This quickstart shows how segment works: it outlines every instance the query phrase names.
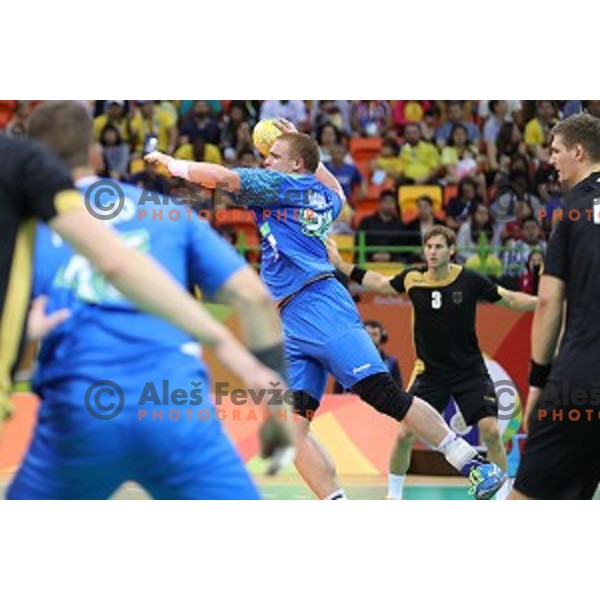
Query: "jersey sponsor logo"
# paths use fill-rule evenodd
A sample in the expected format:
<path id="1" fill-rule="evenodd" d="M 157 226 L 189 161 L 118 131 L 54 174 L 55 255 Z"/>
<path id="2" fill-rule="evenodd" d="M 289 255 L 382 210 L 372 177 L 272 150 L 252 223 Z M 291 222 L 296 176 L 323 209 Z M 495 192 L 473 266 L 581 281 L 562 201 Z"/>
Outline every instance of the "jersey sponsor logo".
<path id="1" fill-rule="evenodd" d="M 308 236 L 324 239 L 330 227 L 333 220 L 333 211 L 329 210 L 319 214 L 312 209 L 303 209 L 300 213 L 300 221 L 302 233 Z"/>
<path id="2" fill-rule="evenodd" d="M 599 225 L 600 225 L 600 198 L 595 198 L 593 201 L 593 206 L 594 224 Z"/>
<path id="3" fill-rule="evenodd" d="M 367 363 L 357 367 L 356 367 L 352 369 L 352 373 L 355 375 L 371 367 L 372 366 L 371 363 Z"/>
<path id="4" fill-rule="evenodd" d="M 323 195 L 313 190 L 309 190 L 307 193 L 307 200 L 309 205 L 317 209 L 323 209 L 328 206 L 328 202 Z"/>
<path id="5" fill-rule="evenodd" d="M 104 301 L 119 301 L 126 300 L 122 294 L 100 275 L 86 257 L 78 255 L 73 255 L 64 266 L 59 269 L 53 281 L 52 286 L 59 289 L 71 289 L 75 297 L 82 301 L 94 304 Z M 149 233 L 145 230 L 135 230 L 137 231 L 122 232 L 121 237 L 127 246 L 142 252 L 148 253 L 150 246 Z"/>

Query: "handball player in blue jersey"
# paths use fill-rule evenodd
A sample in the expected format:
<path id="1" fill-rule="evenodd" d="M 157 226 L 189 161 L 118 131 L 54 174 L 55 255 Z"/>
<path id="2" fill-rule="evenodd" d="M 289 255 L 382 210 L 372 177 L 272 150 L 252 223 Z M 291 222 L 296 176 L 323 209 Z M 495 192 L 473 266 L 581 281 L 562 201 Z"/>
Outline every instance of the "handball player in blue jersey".
<path id="1" fill-rule="evenodd" d="M 172 175 L 182 177 L 210 188 L 218 187 L 232 193 L 236 204 L 249 207 L 255 214 L 260 232 L 262 254 L 261 275 L 278 303 L 283 323 L 290 389 L 294 390 L 294 409 L 302 417 L 294 422 L 298 441 L 296 467 L 313 492 L 321 499 L 340 499 L 346 497 L 337 480 L 334 465 L 325 450 L 310 432 L 310 422 L 319 406 L 325 387 L 328 372 L 377 410 L 407 424 L 433 447 L 442 452 L 452 465 L 469 478 L 476 498 L 488 499 L 501 487 L 507 477 L 498 467 L 483 460 L 471 446 L 451 432 L 439 414 L 423 401 L 401 390 L 393 380 L 361 322 L 359 314 L 348 292 L 334 277 L 334 269 L 328 258 L 325 242 L 331 224 L 338 216 L 346 199 L 338 180 L 320 163 L 318 145 L 308 136 L 297 132 L 291 123 L 280 118 L 276 123 L 282 133 L 273 143 L 266 161 L 266 169 L 227 169 L 217 165 L 176 160 L 156 151 L 148 155 L 145 160 L 166 166 Z"/>
<path id="2" fill-rule="evenodd" d="M 33 291 L 34 303 L 28 320 L 28 336 L 33 340 L 44 336 L 32 387 L 42 400 L 36 429 L 28 452 L 7 494 L 10 499 L 70 499 L 107 498 L 125 481 L 136 481 L 157 499 L 252 499 L 260 497 L 238 454 L 223 429 L 210 398 L 209 372 L 200 357 L 200 347 L 194 338 L 154 316 L 140 311 L 93 270 L 90 263 L 47 227 L 41 227 L 37 235 Z M 205 295 L 231 305 L 238 313 L 255 358 L 229 335 L 214 348 L 221 361 L 251 387 L 263 389 L 282 376 L 285 365 L 279 320 L 273 300 L 254 272 L 207 223 L 172 203 L 162 207 L 171 217 L 162 221 L 137 217 L 143 189 L 120 184 L 123 203 L 120 213 L 108 222 L 129 245 L 156 258 L 180 284 L 190 289 L 197 285 Z M 100 210 L 98 191 L 115 192 L 115 182 L 95 178 L 88 162 L 93 146 L 91 122 L 74 103 L 62 102 L 45 104 L 31 117 L 30 134 L 49 145 L 71 168 L 76 185 L 89 201 L 91 210 Z M 272 419 L 265 426 L 264 454 L 271 455 L 290 446 L 285 424 Z M 178 414 L 174 420 L 167 415 L 174 408 Z M 272 370 L 263 366 L 259 361 L 272 365 Z"/>

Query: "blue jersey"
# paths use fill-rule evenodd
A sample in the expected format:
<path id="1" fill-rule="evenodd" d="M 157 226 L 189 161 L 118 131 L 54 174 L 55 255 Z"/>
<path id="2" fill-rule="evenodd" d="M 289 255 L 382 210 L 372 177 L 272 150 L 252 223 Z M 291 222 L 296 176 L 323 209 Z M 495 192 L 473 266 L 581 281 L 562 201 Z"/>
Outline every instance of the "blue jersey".
<path id="1" fill-rule="evenodd" d="M 265 169 L 239 169 L 240 189 L 236 196 L 236 203 L 248 206 L 255 214 L 261 236 L 262 259 L 261 264 L 261 276 L 276 299 L 280 300 L 297 291 L 308 281 L 321 274 L 333 272 L 333 267 L 329 261 L 324 242 L 332 222 L 336 219 L 342 209 L 343 203 L 340 197 L 311 174 L 299 175 L 287 174 Z"/>
<path id="2" fill-rule="evenodd" d="M 34 378 L 34 390 L 43 395 L 45 386 L 54 386 L 69 378 L 90 382 L 96 380 L 143 377 L 150 370 L 176 368 L 180 374 L 207 372 L 199 359 L 200 349 L 195 339 L 160 318 L 140 311 L 97 272 L 87 259 L 79 255 L 55 233 L 45 226 L 39 227 L 35 250 L 33 296 L 48 295 L 47 312 L 69 307 L 73 315 L 49 335 L 43 342 L 39 358 L 39 367 Z M 125 197 L 123 208 L 117 216 L 105 222 L 119 232 L 127 244 L 150 255 L 164 266 L 181 285 L 191 290 L 197 285 L 209 298 L 237 271 L 247 265 L 234 249 L 192 211 L 175 205 L 169 198 L 161 208 L 162 219 L 154 220 L 137 212 L 142 189 L 120 183 Z M 91 181 L 79 187 L 84 195 Z"/>

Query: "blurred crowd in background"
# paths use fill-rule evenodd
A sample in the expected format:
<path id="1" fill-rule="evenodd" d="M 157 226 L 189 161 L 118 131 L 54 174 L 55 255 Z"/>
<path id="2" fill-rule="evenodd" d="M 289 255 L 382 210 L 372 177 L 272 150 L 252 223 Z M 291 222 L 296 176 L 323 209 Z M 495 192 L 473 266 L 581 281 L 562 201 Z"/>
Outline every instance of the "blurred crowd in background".
<path id="1" fill-rule="evenodd" d="M 562 189 L 549 162 L 550 131 L 557 121 L 582 110 L 600 118 L 600 101 L 513 100 L 445 101 L 246 100 L 218 101 L 99 100 L 86 102 L 94 121 L 94 131 L 104 157 L 97 174 L 163 193 L 183 192 L 191 184 L 168 177 L 141 159 L 146 152 L 156 149 L 181 159 L 212 162 L 231 167 L 260 167 L 263 160 L 252 145 L 252 128 L 260 119 L 284 117 L 317 140 L 325 166 L 339 179 L 350 201 L 332 228 L 339 244 L 359 262 L 378 263 L 398 271 L 399 264 L 422 262 L 421 237 L 432 224 L 443 223 L 457 232 L 458 261 L 495 277 L 508 287 L 535 293 L 548 237 L 553 225 L 553 213 L 562 206 Z M 37 101 L 0 101 L 0 131 L 9 136 L 27 135 L 27 118 Z M 233 213 L 231 219 L 219 219 L 214 225 L 243 252 L 259 243 L 253 224 Z M 207 190 L 196 207 L 215 207 L 215 198 Z M 258 252 L 247 252 L 254 261 Z"/>

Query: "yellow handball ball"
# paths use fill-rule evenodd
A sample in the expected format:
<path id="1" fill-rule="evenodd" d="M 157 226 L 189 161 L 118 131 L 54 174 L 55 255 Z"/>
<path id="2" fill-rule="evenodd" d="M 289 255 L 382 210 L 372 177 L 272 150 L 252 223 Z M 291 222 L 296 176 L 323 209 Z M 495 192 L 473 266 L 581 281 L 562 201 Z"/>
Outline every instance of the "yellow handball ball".
<path id="1" fill-rule="evenodd" d="M 273 143 L 282 133 L 275 125 L 273 119 L 264 119 L 257 123 L 254 128 L 252 136 L 253 138 L 253 143 L 262 156 L 267 156 Z"/>

